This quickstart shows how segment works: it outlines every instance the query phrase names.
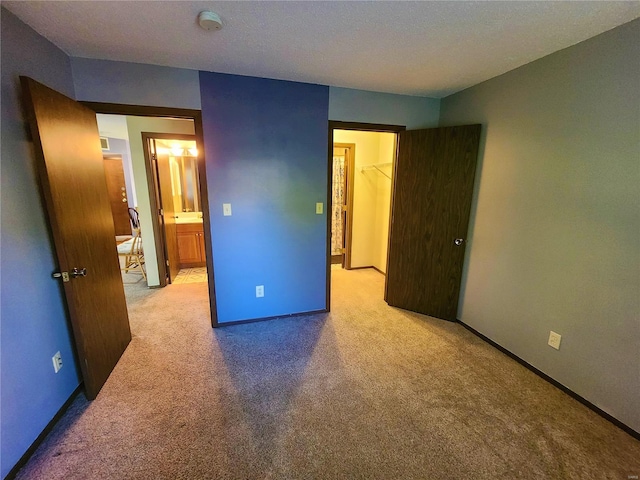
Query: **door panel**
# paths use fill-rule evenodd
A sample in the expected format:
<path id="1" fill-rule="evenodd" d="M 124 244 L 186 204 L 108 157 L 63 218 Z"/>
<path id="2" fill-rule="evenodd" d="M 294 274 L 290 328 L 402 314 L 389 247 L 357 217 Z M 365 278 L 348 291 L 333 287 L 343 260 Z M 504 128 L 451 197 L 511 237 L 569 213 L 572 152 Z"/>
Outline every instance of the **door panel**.
<path id="1" fill-rule="evenodd" d="M 169 155 L 158 153 L 156 148 L 156 152 L 159 192 L 161 207 L 163 214 L 163 225 L 165 241 L 166 257 L 169 263 L 168 267 L 168 271 L 170 282 L 173 282 L 180 270 L 180 259 L 178 245 L 174 204 L 172 190 L 172 182 L 170 166 Z"/>
<path id="2" fill-rule="evenodd" d="M 103 161 L 95 112 L 27 77 L 21 77 L 26 109 L 35 147 L 36 163 L 60 269 L 64 272 L 71 272 L 73 268 L 86 268 L 86 275 L 71 279 L 63 285 L 87 397 L 94 399 L 131 340 L 128 317 L 115 242 L 115 230 L 107 191 Z"/>
<path id="3" fill-rule="evenodd" d="M 188 233 L 179 233 L 177 237 L 180 256 L 181 265 L 186 267 L 192 264 L 200 262 L 201 258 L 201 254 L 199 242 L 199 233 L 190 232 Z"/>
<path id="4" fill-rule="evenodd" d="M 342 220 L 342 268 L 345 268 L 346 264 L 346 247 L 348 224 L 347 220 L 348 216 L 348 190 L 350 186 L 348 183 L 349 173 L 350 173 L 349 164 L 348 149 L 344 149 L 344 156 L 345 159 L 344 164 L 343 189 Z"/>
<path id="5" fill-rule="evenodd" d="M 204 247 L 203 224 L 186 223 L 188 224 L 177 224 L 177 237 L 180 260 L 181 267 L 189 267 L 204 266 L 206 261 L 206 256 L 204 252 Z"/>
<path id="6" fill-rule="evenodd" d="M 356 145 L 351 143 L 334 143 L 334 154 L 344 155 L 344 194 L 343 198 L 344 202 L 343 209 L 343 250 L 342 267 L 346 269 L 351 269 L 351 250 L 353 222 L 353 206 L 354 192 L 353 192 L 355 164 L 355 149 Z"/>
<path id="7" fill-rule="evenodd" d="M 448 320 L 456 319 L 464 254 L 480 135 L 480 125 L 463 126 L 400 132 L 398 138 L 398 154 L 395 172 L 387 273 L 385 289 L 385 299 L 390 305 Z M 463 239 L 462 245 L 456 245 L 456 239 Z"/>
<path id="8" fill-rule="evenodd" d="M 345 231 L 346 231 L 345 215 L 346 185 L 346 157 L 344 148 L 336 148 L 334 144 L 333 153 L 332 190 L 331 207 L 331 247 L 332 263 L 341 263 L 344 268 Z"/>
<path id="9" fill-rule="evenodd" d="M 131 235 L 132 233 L 128 210 L 128 206 L 123 164 L 121 158 L 112 158 L 104 157 L 104 164 L 107 187 L 109 197 L 116 235 Z"/>

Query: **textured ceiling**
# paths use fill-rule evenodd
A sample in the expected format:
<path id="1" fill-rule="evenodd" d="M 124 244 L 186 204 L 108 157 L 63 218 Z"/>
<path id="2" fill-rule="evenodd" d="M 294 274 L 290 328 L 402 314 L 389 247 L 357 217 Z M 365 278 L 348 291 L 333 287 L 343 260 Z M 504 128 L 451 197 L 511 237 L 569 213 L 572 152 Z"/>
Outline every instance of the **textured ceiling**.
<path id="1" fill-rule="evenodd" d="M 229 2 L 207 1 L 23 1 L 2 1 L 4 6 L 71 56 L 127 61 L 289 80 L 404 94 L 441 97 L 473 85 L 640 17 L 640 2 L 590 1 L 474 1 L 375 2 L 333 1 L 243 1 Z M 196 23 L 196 15 L 205 8 L 218 12 L 223 22 L 223 29 L 216 32 L 203 31 Z"/>

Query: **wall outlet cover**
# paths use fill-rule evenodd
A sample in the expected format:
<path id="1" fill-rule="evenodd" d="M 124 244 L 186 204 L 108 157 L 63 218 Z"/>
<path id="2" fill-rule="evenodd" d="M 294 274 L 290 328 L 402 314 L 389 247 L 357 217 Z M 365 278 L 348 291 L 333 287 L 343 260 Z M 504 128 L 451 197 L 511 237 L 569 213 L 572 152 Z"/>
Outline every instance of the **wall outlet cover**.
<path id="1" fill-rule="evenodd" d="M 560 348 L 561 339 L 561 335 L 553 331 L 550 331 L 548 342 L 548 345 L 557 350 L 561 349 Z"/>
<path id="2" fill-rule="evenodd" d="M 56 373 L 60 372 L 59 371 L 62 367 L 63 366 L 61 357 L 61 353 L 58 351 L 52 358 L 53 365 L 55 374 Z"/>

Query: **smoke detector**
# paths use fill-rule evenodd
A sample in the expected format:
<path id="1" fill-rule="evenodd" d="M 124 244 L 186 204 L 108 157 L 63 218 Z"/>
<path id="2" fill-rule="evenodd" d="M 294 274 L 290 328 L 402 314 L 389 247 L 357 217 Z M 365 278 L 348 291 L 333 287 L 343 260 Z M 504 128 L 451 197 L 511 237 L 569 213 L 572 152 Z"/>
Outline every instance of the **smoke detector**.
<path id="1" fill-rule="evenodd" d="M 210 31 L 220 30 L 222 27 L 222 23 L 219 15 L 213 12 L 209 11 L 201 11 L 198 16 L 198 24 L 204 29 Z"/>

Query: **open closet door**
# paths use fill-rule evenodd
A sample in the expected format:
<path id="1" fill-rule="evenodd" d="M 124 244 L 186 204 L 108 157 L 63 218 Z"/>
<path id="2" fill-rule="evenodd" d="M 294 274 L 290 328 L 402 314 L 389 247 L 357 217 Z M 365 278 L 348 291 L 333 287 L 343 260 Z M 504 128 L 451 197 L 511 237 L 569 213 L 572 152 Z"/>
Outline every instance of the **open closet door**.
<path id="1" fill-rule="evenodd" d="M 456 320 L 466 240 L 480 136 L 481 125 L 470 125 L 400 132 L 398 136 L 398 149 L 394 180 L 385 298 L 389 305 L 447 320 Z"/>
<path id="2" fill-rule="evenodd" d="M 126 304 L 115 240 L 114 224 L 107 189 L 103 159 L 95 113 L 82 105 L 51 89 L 27 77 L 20 77 L 36 155 L 36 163 L 54 243 L 76 346 L 87 398 L 95 398 L 129 343 L 131 338 Z"/>

